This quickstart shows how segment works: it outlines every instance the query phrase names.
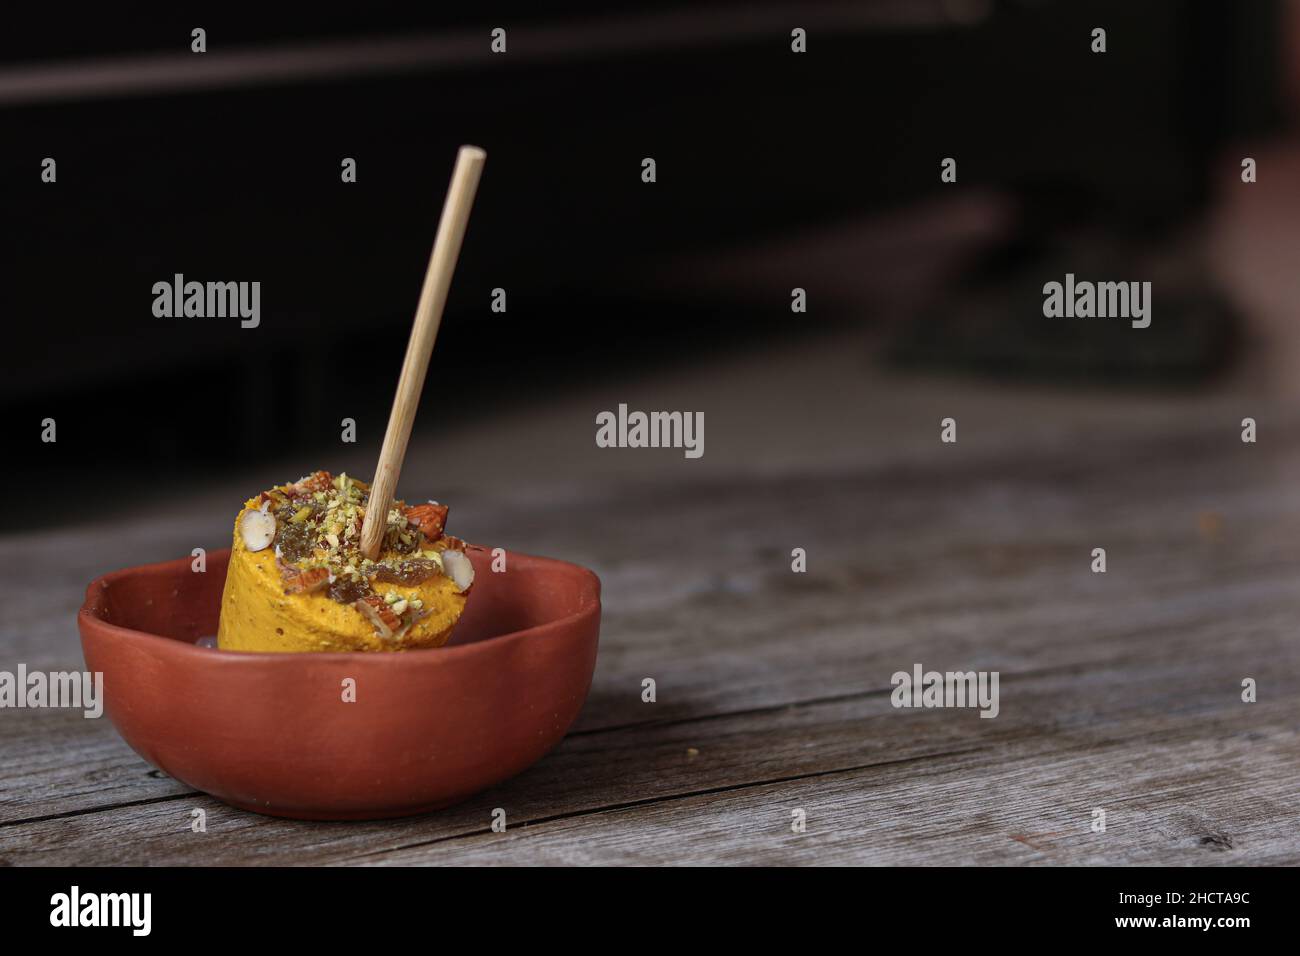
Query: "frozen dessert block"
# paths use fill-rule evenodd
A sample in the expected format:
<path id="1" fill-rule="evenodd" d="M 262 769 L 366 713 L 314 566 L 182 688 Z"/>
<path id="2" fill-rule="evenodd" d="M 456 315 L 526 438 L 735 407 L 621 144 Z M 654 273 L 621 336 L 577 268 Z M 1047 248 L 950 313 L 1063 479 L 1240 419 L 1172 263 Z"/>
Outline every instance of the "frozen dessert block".
<path id="1" fill-rule="evenodd" d="M 445 643 L 464 608 L 474 573 L 461 541 L 444 533 L 448 508 L 435 503 L 412 505 L 390 501 L 382 550 L 377 560 L 366 559 L 359 551 L 362 524 L 369 504 L 369 486 L 348 476 L 319 471 L 293 483 L 273 488 L 249 500 L 236 519 L 233 544 L 222 600 L 217 639 L 222 650 L 276 652 L 390 651 L 437 647 Z"/>

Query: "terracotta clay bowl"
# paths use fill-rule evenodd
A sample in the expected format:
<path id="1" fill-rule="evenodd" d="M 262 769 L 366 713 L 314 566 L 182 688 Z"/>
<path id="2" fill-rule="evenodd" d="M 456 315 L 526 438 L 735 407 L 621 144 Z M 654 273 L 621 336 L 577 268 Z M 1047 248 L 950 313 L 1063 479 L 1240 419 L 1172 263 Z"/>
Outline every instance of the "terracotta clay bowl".
<path id="1" fill-rule="evenodd" d="M 193 572 L 189 558 L 114 572 L 92 582 L 78 618 L 87 668 L 104 674 L 105 711 L 128 744 L 146 760 L 172 777 L 244 810 L 303 819 L 368 819 L 416 814 L 444 807 L 523 771 L 559 743 L 584 704 L 595 665 L 600 613 L 599 580 L 587 569 L 553 559 L 508 553 L 504 573 L 490 571 L 491 555 L 486 549 L 469 549 L 477 575 L 469 601 L 447 647 L 398 653 L 263 654 L 227 652 L 195 645 L 197 638 L 215 634 L 229 551 L 211 553 L 204 573 Z M 355 681 L 355 702 L 344 702 L 345 679 Z"/>

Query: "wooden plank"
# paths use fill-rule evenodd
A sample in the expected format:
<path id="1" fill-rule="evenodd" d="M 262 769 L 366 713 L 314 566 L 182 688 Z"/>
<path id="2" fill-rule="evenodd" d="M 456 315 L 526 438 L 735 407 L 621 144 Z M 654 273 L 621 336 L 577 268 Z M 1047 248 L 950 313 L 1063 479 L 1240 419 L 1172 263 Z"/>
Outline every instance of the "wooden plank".
<path id="1" fill-rule="evenodd" d="M 949 754 L 921 765 L 901 764 L 662 801 L 416 846 L 362 859 L 388 865 L 727 864 L 1006 865 L 1010 864 L 1295 865 L 1300 859 L 1300 809 L 1294 799 L 1294 781 L 1300 770 L 1300 741 L 1292 727 L 1263 727 L 1251 719 L 1236 735 L 1209 749 L 1202 738 L 1180 742 L 1138 741 L 1056 753 L 987 751 Z M 792 833 L 792 810 L 807 814 L 807 832 Z M 1094 809 L 1106 810 L 1106 832 L 1091 832 Z"/>
<path id="2" fill-rule="evenodd" d="M 1065 602 L 1053 582 L 1034 579 L 982 609 L 979 594 L 938 606 L 910 607 L 906 588 L 896 588 L 874 604 L 869 598 L 831 610 L 819 606 L 824 590 L 803 595 L 777 578 L 769 586 L 776 599 L 751 604 L 726 598 L 734 613 L 711 631 L 709 644 L 690 658 L 688 646 L 674 647 L 675 631 L 646 633 L 663 626 L 644 614 L 623 616 L 626 628 L 640 627 L 637 642 L 611 662 L 605 651 L 580 730 L 679 720 L 856 694 L 886 687 L 891 673 L 916 661 L 945 668 L 999 667 L 1008 675 L 1039 668 L 1107 665 L 1103 673 L 1138 667 L 1142 652 L 1179 660 L 1213 647 L 1226 668 L 1235 663 L 1242 675 L 1269 673 L 1270 694 L 1296 687 L 1296 652 L 1285 627 L 1300 608 L 1290 582 L 1297 570 L 1281 564 L 1242 580 L 1222 569 L 1208 591 L 1193 577 L 1179 592 L 1164 590 L 1155 604 L 1145 591 L 1130 585 L 1097 616 L 1091 599 Z M 145 799 L 164 793 L 102 721 L 84 721 L 79 714 L 14 711 L 0 721 L 0 743 L 8 757 L 8 771 L 0 781 L 0 819 L 14 819 L 104 805 L 107 799 L 86 782 L 97 779 L 123 801 Z M 660 681 L 660 701 L 652 705 L 640 701 L 640 676 L 654 673 Z M 820 619 L 796 644 L 783 639 L 813 615 Z M 1077 640 L 1080 624 L 1092 613 L 1099 618 L 1088 641 Z M 1234 694 L 1238 678 L 1224 678 L 1224 693 Z M 648 663 L 655 650 L 667 656 L 667 665 Z M 45 786 L 40 782 L 49 772 L 58 772 L 58 782 Z M 983 634 L 997 634 L 997 642 L 985 642 Z M 985 597 L 1003 587 L 995 580 Z M 856 574 L 851 564 L 839 573 Z M 106 776 L 104 766 L 121 771 Z"/>
<path id="3" fill-rule="evenodd" d="M 166 798 L 193 791 L 153 769 L 124 743 L 107 720 L 83 719 L 80 711 L 64 710 L 10 712 L 0 724 L 0 750 L 4 755 L 4 772 L 0 776 L 0 826 L 16 820 L 39 819 Z M 0 853 L 5 843 L 4 831 L 0 828 Z"/>
<path id="4" fill-rule="evenodd" d="M 1290 698 L 1245 705 L 1221 680 L 1223 658 L 1208 658 L 1191 667 L 1154 655 L 1104 672 L 1062 671 L 1008 678 L 1003 688 L 1004 712 L 995 720 L 983 720 L 971 711 L 901 711 L 891 706 L 885 689 L 848 698 L 732 715 L 574 734 L 549 758 L 520 777 L 448 811 L 404 821 L 326 825 L 263 818 L 226 808 L 207 797 L 183 793 L 163 801 L 0 825 L 0 846 L 9 862 L 73 863 L 87 859 L 144 862 L 371 862 L 386 854 L 485 832 L 494 807 L 504 807 L 513 824 L 564 818 L 686 796 L 907 764 L 921 771 L 963 756 L 996 764 L 1007 753 L 1021 760 L 1126 745 L 1152 748 L 1198 741 L 1207 749 L 1229 736 L 1249 735 L 1258 727 L 1294 727 L 1300 717 L 1300 701 Z M 183 839 L 195 806 L 209 814 L 207 841 Z"/>
<path id="5" fill-rule="evenodd" d="M 725 666 L 782 630 L 798 627 L 812 666 L 821 634 L 804 626 L 916 626 L 918 616 L 946 610 L 991 611 L 1026 602 L 1062 616 L 1097 606 L 1097 598 L 1143 600 L 1180 584 L 1201 589 L 1207 576 L 1272 568 L 1279 582 L 1300 562 L 1300 548 L 1279 530 L 1300 508 L 1297 492 L 1278 476 L 1288 463 L 1272 453 L 1248 482 L 1231 466 L 1183 458 L 1123 475 L 1123 483 L 1143 482 L 1161 493 L 1134 498 L 1122 487 L 1061 493 L 1054 470 L 1032 478 L 960 472 L 938 480 L 913 473 L 774 479 L 744 485 L 700 483 L 592 494 L 582 506 L 560 504 L 541 519 L 533 510 L 503 508 L 495 521 L 523 546 L 572 554 L 603 573 L 607 608 L 601 661 L 638 685 L 651 663 L 708 653 Z M 197 542 L 219 547 L 230 533 L 224 510 L 214 505 L 215 519 L 163 513 L 128 534 L 118 527 L 25 535 L 0 543 L 0 568 L 11 594 L 3 635 L 6 657 L 37 667 L 71 666 L 81 659 L 72 621 L 85 581 L 108 566 L 185 554 Z M 1113 572 L 1104 581 L 1087 573 L 1088 552 L 1102 539 L 1110 545 Z M 1223 540 L 1213 544 L 1197 540 L 1197 516 L 1211 508 L 1223 515 Z M 787 544 L 801 542 L 810 551 L 810 574 L 800 577 L 789 574 Z M 754 703 L 744 687 L 716 687 L 719 710 Z M 87 536 L 113 537 L 112 558 L 78 546 Z M 781 515 L 783 543 L 755 515 Z M 1172 616 L 1160 601 L 1148 601 L 1144 619 Z M 678 527 L 692 527 L 692 547 L 683 548 Z M 823 672 L 809 671 L 808 684 L 821 687 Z M 1219 491 L 1202 490 L 1208 471 Z M 824 672 L 843 673 L 839 661 L 830 661 Z M 646 522 L 645 512 L 673 517 Z"/>
<path id="6" fill-rule="evenodd" d="M 69 712 L 0 712 L 0 858 L 10 862 L 322 862 L 632 860 L 958 861 L 1087 860 L 1192 862 L 1218 850 L 1181 842 L 1217 825 L 1256 861 L 1293 859 L 1294 817 L 1279 795 L 1299 778 L 1284 750 L 1300 686 L 1300 653 L 1291 637 L 1300 612 L 1300 544 L 1290 532 L 1300 517 L 1299 430 L 1279 423 L 1267 445 L 1247 449 L 1211 420 L 1147 435 L 1137 426 L 1072 430 L 1047 442 L 1032 437 L 1033 411 L 978 441 L 948 449 L 908 445 L 833 472 L 749 474 L 741 481 L 712 472 L 535 484 L 523 490 L 504 478 L 448 491 L 471 537 L 574 558 L 602 573 L 606 610 L 597 678 L 577 730 L 550 758 L 520 778 L 444 813 L 408 821 L 341 825 L 276 821 L 231 810 L 148 772 L 106 724 Z M 102 570 L 224 544 L 236 503 L 267 478 L 226 483 L 136 516 L 0 539 L 6 613 L 0 635 L 0 666 L 64 669 L 81 664 L 72 618 L 86 581 Z M 938 669 L 1001 669 L 1004 713 L 990 722 L 967 712 L 902 713 L 887 706 L 888 675 L 917 661 Z M 1080 806 L 1069 784 L 1142 816 L 1142 825 L 1109 832 L 1104 851 L 1074 840 Z M 789 825 L 753 815 L 793 798 L 844 821 L 841 830 L 784 837 Z M 927 785 L 953 806 L 928 828 L 910 814 L 885 833 L 877 821 L 906 807 L 929 808 Z M 505 806 L 513 827 L 506 835 L 484 833 L 492 807 Z M 1261 679 L 1261 704 L 1239 702 L 1240 677 Z M 809 574 L 789 573 L 789 548 L 808 548 Z M 209 810 L 209 833 L 189 833 L 191 807 Z M 1090 574 L 1089 551 L 1106 546 L 1110 572 Z M 641 679 L 656 677 L 659 701 L 641 702 Z M 429 480 L 417 453 L 407 472 Z M 993 829 L 960 826 L 963 813 Z M 1225 784 L 1216 766 L 1242 775 Z M 1148 786 L 1145 804 L 1129 791 Z"/>

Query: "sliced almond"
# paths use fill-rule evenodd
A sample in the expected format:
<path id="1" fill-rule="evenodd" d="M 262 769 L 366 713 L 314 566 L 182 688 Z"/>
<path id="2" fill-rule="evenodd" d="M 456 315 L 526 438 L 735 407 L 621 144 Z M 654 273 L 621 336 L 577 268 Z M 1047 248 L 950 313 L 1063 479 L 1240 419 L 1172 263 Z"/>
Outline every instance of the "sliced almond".
<path id="1" fill-rule="evenodd" d="M 264 504 L 262 510 L 252 510 L 246 511 L 240 521 L 240 529 L 241 537 L 246 548 L 251 552 L 257 552 L 269 547 L 275 537 L 276 529 L 276 518 L 265 509 L 268 503 Z"/>
<path id="2" fill-rule="evenodd" d="M 402 630 L 402 624 L 398 615 L 377 595 L 370 594 L 355 601 L 353 606 L 367 618 L 373 625 L 377 636 L 389 640 Z"/>
<path id="3" fill-rule="evenodd" d="M 286 487 L 293 493 L 298 496 L 329 491 L 333 486 L 333 476 L 327 471 L 317 471 Z"/>
<path id="4" fill-rule="evenodd" d="M 431 503 L 404 507 L 403 513 L 409 523 L 418 528 L 429 540 L 435 540 L 442 535 L 449 509 L 445 506 Z"/>
<path id="5" fill-rule="evenodd" d="M 330 582 L 331 575 L 328 569 L 324 567 L 301 569 L 288 565 L 281 565 L 280 572 L 286 594 L 313 593 L 326 587 Z"/>
<path id="6" fill-rule="evenodd" d="M 453 582 L 460 593 L 468 593 L 474 581 L 474 569 L 470 560 L 463 552 L 456 550 L 444 550 L 442 554 L 442 564 L 444 572 Z"/>

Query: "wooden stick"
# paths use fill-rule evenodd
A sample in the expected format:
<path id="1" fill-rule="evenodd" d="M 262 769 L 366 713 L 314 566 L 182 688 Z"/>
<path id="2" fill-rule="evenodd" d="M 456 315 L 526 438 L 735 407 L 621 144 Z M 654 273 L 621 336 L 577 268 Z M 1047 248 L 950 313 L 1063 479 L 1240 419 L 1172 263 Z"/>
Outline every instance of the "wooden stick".
<path id="1" fill-rule="evenodd" d="M 452 276 L 465 233 L 471 208 L 486 157 L 485 150 L 472 146 L 462 146 L 458 153 L 423 285 L 383 444 L 371 487 L 359 546 L 363 555 L 373 560 L 378 559 L 387 523 L 387 514 L 393 500 L 433 347 L 440 324 Z"/>

